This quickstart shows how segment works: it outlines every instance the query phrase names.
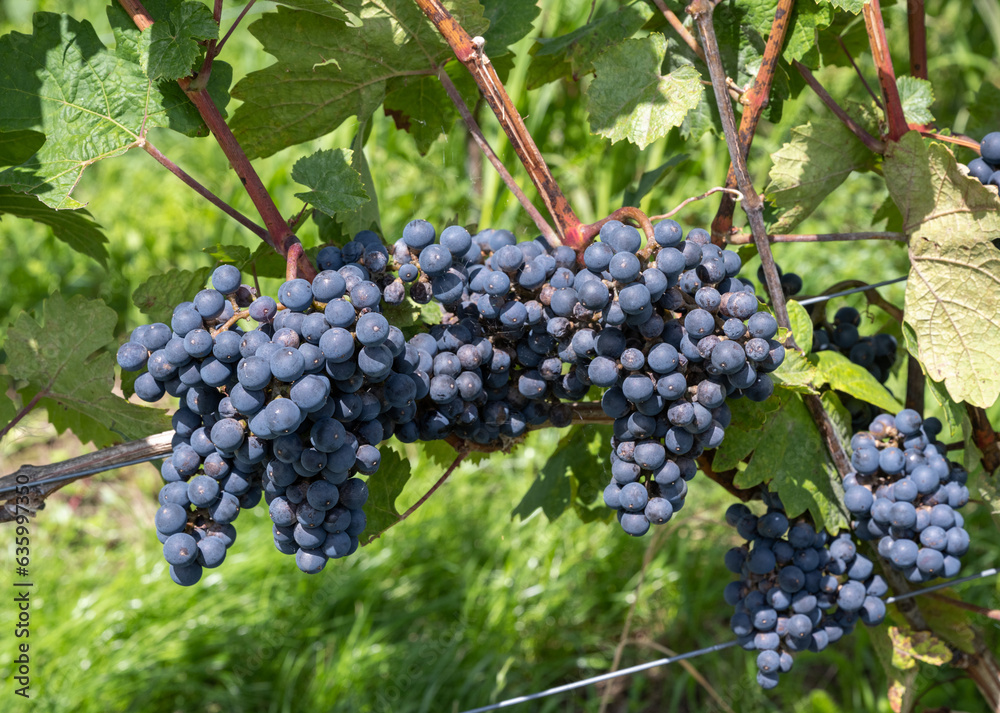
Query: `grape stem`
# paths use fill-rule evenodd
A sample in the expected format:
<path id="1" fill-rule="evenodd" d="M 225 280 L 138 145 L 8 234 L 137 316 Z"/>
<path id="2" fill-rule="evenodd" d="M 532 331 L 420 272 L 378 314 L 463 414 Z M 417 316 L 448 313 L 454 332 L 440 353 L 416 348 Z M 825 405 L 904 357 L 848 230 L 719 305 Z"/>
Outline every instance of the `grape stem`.
<path id="1" fill-rule="evenodd" d="M 837 41 L 845 55 L 848 59 L 866 90 L 878 107 L 884 111 L 884 107 L 880 98 L 873 90 L 861 71 L 854 58 L 847 47 L 842 38 L 838 35 Z"/>
<path id="2" fill-rule="evenodd" d="M 743 194 L 739 191 L 733 188 L 723 187 L 714 187 L 698 196 L 690 197 L 681 202 L 678 206 L 664 214 L 654 216 L 650 216 L 650 220 L 660 220 L 670 218 L 680 212 L 684 207 L 693 202 L 702 200 L 715 193 L 724 192 L 730 194 L 735 202 L 743 201 Z M 748 237 L 748 241 L 753 239 Z"/>
<path id="3" fill-rule="evenodd" d="M 4 426 L 0 431 L 0 440 L 14 428 L 38 403 L 42 398 L 48 395 L 48 391 L 44 389 L 35 394 L 29 402 L 22 407 L 9 423 Z"/>
<path id="4" fill-rule="evenodd" d="M 515 152 L 531 178 L 546 205 L 564 244 L 580 252 L 585 245 L 580 232 L 581 224 L 557 183 L 485 52 L 482 38 L 473 38 L 445 8 L 439 0 L 414 0 L 453 50 L 457 59 L 467 68 L 509 139 Z"/>
<path id="5" fill-rule="evenodd" d="M 879 80 L 886 109 L 886 116 L 889 128 L 889 140 L 896 142 L 909 130 L 904 114 L 897 86 L 880 6 L 880 0 L 869 0 L 862 8 L 874 62 L 878 70 Z"/>
<path id="6" fill-rule="evenodd" d="M 885 147 L 884 143 L 869 133 L 840 107 L 832 97 L 818 81 L 809 69 L 796 60 L 792 64 L 821 100 L 848 129 L 872 151 L 879 154 L 884 153 Z"/>
<path id="7" fill-rule="evenodd" d="M 678 17 L 668 8 L 663 0 L 654 0 L 654 3 L 677 34 L 700 59 L 705 60 L 705 55 L 697 40 Z"/>
<path id="8" fill-rule="evenodd" d="M 746 161 L 761 116 L 768 103 L 783 44 L 794 7 L 795 0 L 779 0 L 760 66 L 749 89 L 739 100 L 743 107 L 738 132 L 739 151 Z M 712 240 L 719 246 L 723 245 L 724 238 L 732 232 L 735 201 L 731 194 L 726 193 L 722 197 L 718 210 L 711 226 Z M 726 180 L 726 187 L 731 188 L 737 185 L 735 164 L 731 163 Z"/>
<path id="9" fill-rule="evenodd" d="M 227 321 L 214 329 L 210 332 L 213 338 L 214 339 L 219 334 L 227 330 L 241 319 L 249 317 L 249 310 L 241 310 L 235 312 Z"/>
<path id="10" fill-rule="evenodd" d="M 470 134 L 483 154 L 501 177 L 505 184 L 531 218 L 548 242 L 550 246 L 555 247 L 561 244 L 559 236 L 555 230 L 545 219 L 524 193 L 513 177 L 490 146 L 477 122 L 465 103 L 444 67 L 439 67 L 437 74 L 446 92 L 456 107 L 465 122 Z"/>
<path id="11" fill-rule="evenodd" d="M 594 223 L 582 226 L 580 232 L 588 244 L 599 234 L 601 228 L 610 221 L 614 220 L 631 219 L 641 227 L 646 237 L 647 243 L 647 250 L 651 250 L 655 243 L 653 227 L 649 217 L 637 207 L 625 206 L 616 210 L 607 217 Z"/>
<path id="12" fill-rule="evenodd" d="M 187 185 L 204 198 L 252 232 L 259 238 L 266 239 L 267 230 L 251 220 L 246 216 L 233 208 L 180 168 L 161 152 L 144 137 L 136 143 L 158 162 Z"/>
<path id="13" fill-rule="evenodd" d="M 290 246 L 286 256 L 286 281 L 290 281 L 298 277 L 298 264 L 303 255 L 304 251 L 300 242 L 296 242 Z"/>
<path id="14" fill-rule="evenodd" d="M 215 47 L 214 52 L 216 56 L 221 53 L 224 46 L 237 27 L 254 4 L 255 4 L 256 0 L 249 0 L 249 1 L 240 13 L 227 32 Z"/>
<path id="15" fill-rule="evenodd" d="M 962 135 L 944 135 L 933 131 L 927 130 L 921 127 L 919 130 L 922 136 L 937 139 L 944 142 L 950 143 L 974 150 L 978 154 L 980 151 L 980 143 L 969 137 Z"/>
<path id="16" fill-rule="evenodd" d="M 883 240 L 906 242 L 909 238 L 905 233 L 889 232 L 858 232 L 852 233 L 802 234 L 770 234 L 769 237 L 772 243 L 832 242 L 838 241 Z M 753 242 L 753 236 L 746 234 L 733 234 L 725 241 L 731 245 L 745 245 Z"/>
<path id="17" fill-rule="evenodd" d="M 928 76 L 925 13 L 925 0 L 907 0 L 908 37 L 909 41 L 910 72 L 912 76 L 927 80 Z"/>
<path id="18" fill-rule="evenodd" d="M 193 87 L 191 78 L 180 78 L 178 84 L 194 105 L 216 140 L 253 202 L 267 229 L 267 235 L 263 239 L 281 255 L 286 255 L 290 247 L 298 241 L 281 214 L 257 173 L 206 89 Z M 141 32 L 153 25 L 152 18 L 139 0 L 118 0 Z M 302 276 L 310 280 L 317 272 L 304 256 L 300 260 L 299 271 Z"/>
<path id="19" fill-rule="evenodd" d="M 415 503 L 402 514 L 397 521 L 393 523 L 383 530 L 375 534 L 364 543 L 364 546 L 370 544 L 383 535 L 386 531 L 402 522 L 406 519 L 422 505 L 438 490 L 457 468 L 468 454 L 468 450 L 460 450 L 455 458 L 442 475 L 419 500 Z"/>

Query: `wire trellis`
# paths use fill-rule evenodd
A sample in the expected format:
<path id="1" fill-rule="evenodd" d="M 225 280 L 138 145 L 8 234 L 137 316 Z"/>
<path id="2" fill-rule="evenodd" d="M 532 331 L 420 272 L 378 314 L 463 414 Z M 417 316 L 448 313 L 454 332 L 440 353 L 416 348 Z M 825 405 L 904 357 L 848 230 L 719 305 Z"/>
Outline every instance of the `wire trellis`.
<path id="1" fill-rule="evenodd" d="M 463 711 L 462 713 L 485 713 L 595 684 L 605 681 L 707 654 L 727 649 L 738 645 L 738 641 L 733 640 L 681 654 L 660 659 L 595 676 L 530 694 L 512 698 L 493 704 Z M 972 575 L 951 580 L 883 600 L 888 604 L 990 576 L 998 575 L 998 568 L 991 568 Z"/>

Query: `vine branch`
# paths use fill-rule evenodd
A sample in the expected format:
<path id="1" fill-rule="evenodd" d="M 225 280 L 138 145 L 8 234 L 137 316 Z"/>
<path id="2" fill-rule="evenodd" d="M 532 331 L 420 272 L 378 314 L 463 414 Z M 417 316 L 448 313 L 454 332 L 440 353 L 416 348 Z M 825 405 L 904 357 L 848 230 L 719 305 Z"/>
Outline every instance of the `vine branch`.
<path id="1" fill-rule="evenodd" d="M 490 146 L 473 115 L 468 109 L 458 90 L 443 67 L 438 69 L 438 77 L 448 95 L 456 107 L 466 124 L 470 134 L 481 151 L 500 176 L 508 188 L 531 218 L 550 245 L 554 246 L 560 244 L 559 235 L 555 230 L 545 219 L 515 181 L 513 177 Z"/>
<path id="2" fill-rule="evenodd" d="M 761 261 L 765 275 L 767 289 L 779 324 L 788 327 L 787 309 L 763 219 L 763 202 L 750 180 L 745 157 L 738 139 L 733 109 L 728 97 L 725 81 L 725 74 L 712 21 L 714 6 L 710 0 L 694 0 L 686 10 L 693 16 L 701 34 L 701 41 L 706 53 L 707 62 L 734 171 L 737 186 L 745 198 L 742 202 Z"/>
<path id="3" fill-rule="evenodd" d="M 195 106 L 250 196 L 268 231 L 265 241 L 282 255 L 286 255 L 289 248 L 299 241 L 281 214 L 257 173 L 206 89 L 193 87 L 191 78 L 180 78 L 177 83 Z M 144 31 L 153 25 L 153 20 L 139 0 L 118 0 L 140 30 Z M 300 273 L 309 280 L 316 274 L 314 268 L 304 256 L 300 261 Z"/>
<path id="4" fill-rule="evenodd" d="M 142 439 L 103 449 L 58 463 L 44 466 L 24 465 L 14 472 L 0 478 L 0 493 L 19 487 L 29 487 L 29 510 L 36 510 L 42 507 L 46 498 L 69 483 L 100 472 L 169 454 L 172 450 L 173 430 Z M 0 523 L 13 521 L 15 516 L 9 507 L 1 507 L 0 512 Z M 67 478 L 58 482 L 47 482 L 41 485 L 31 485 L 39 481 L 54 479 L 62 476 Z M 11 493 L 0 496 L 0 502 L 11 500 L 15 496 Z"/>
<path id="5" fill-rule="evenodd" d="M 761 116 L 768 104 L 774 78 L 795 0 L 779 0 L 760 66 L 750 88 L 740 100 L 744 107 L 742 112 L 738 132 L 738 142 L 743 159 L 746 160 Z M 729 235 L 732 230 L 735 201 L 731 194 L 725 193 L 722 198 L 711 228 L 713 242 L 721 246 L 725 236 Z M 731 163 L 726 181 L 726 187 L 731 188 L 737 185 L 735 166 Z"/>
<path id="6" fill-rule="evenodd" d="M 883 20 L 879 0 L 869 0 L 862 8 L 874 62 L 877 66 L 880 85 L 886 109 L 886 116 L 889 127 L 889 140 L 898 141 L 909 129 L 904 114 L 898 91 Z"/>
<path id="7" fill-rule="evenodd" d="M 910 68 L 910 72 L 912 76 L 923 79 L 928 79 L 926 31 L 925 16 L 925 0 L 907 0 L 907 10 Z"/>
<path id="8" fill-rule="evenodd" d="M 144 138 L 139 140 L 139 146 L 169 171 L 197 193 L 252 232 L 261 239 L 266 240 L 268 235 L 268 231 L 232 207 L 180 168 L 147 140 Z"/>
<path id="9" fill-rule="evenodd" d="M 480 38 L 473 38 L 445 8 L 439 0 L 414 0 L 449 44 L 456 57 L 468 70 L 510 141 L 515 152 L 531 178 L 546 205 L 564 244 L 578 251 L 584 246 L 579 231 L 581 224 L 555 180 L 517 110 L 483 49 L 484 41 Z"/>
<path id="10" fill-rule="evenodd" d="M 884 153 L 885 147 L 884 143 L 869 133 L 840 107 L 828 92 L 822 86 L 807 67 L 795 60 L 792 64 L 821 100 L 848 129 L 872 151 L 879 154 Z"/>
<path id="11" fill-rule="evenodd" d="M 894 232 L 857 232 L 851 233 L 799 234 L 770 234 L 769 237 L 772 243 L 800 243 L 875 240 L 884 240 L 906 242 L 908 238 L 907 234 Z M 725 241 L 732 245 L 745 245 L 753 242 L 753 236 L 746 234 L 736 234 L 731 236 Z"/>
<path id="12" fill-rule="evenodd" d="M 697 40 L 677 16 L 677 15 L 668 8 L 663 0 L 654 0 L 654 3 L 677 34 L 700 59 L 705 60 L 705 55 Z"/>

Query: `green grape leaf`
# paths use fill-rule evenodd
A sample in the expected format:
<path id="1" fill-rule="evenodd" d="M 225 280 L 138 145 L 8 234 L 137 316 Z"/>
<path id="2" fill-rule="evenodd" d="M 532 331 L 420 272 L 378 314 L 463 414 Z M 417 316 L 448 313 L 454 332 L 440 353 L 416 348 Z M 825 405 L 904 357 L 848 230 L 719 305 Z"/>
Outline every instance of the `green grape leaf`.
<path id="1" fill-rule="evenodd" d="M 868 170 L 874 165 L 875 155 L 838 120 L 815 119 L 811 122 L 791 129 L 791 140 L 772 155 L 773 164 L 769 174 L 770 183 L 764 193 L 780 214 L 779 220 L 769 229 L 775 233 L 788 232 L 806 218 L 854 171 Z"/>
<path id="2" fill-rule="evenodd" d="M 750 456 L 746 469 L 736 475 L 734 483 L 738 488 L 746 489 L 765 483 L 780 496 L 789 517 L 794 518 L 808 511 L 816 524 L 834 532 L 847 527 L 847 520 L 840 506 L 839 477 L 820 434 L 800 397 L 785 389 L 776 389 L 774 395 L 765 404 L 749 406 L 746 410 L 759 412 L 749 421 L 737 420 L 734 408 L 734 418 L 713 461 L 713 468 L 724 469 Z M 749 444 L 753 446 L 752 454 L 743 453 Z"/>
<path id="3" fill-rule="evenodd" d="M 204 288 L 208 281 L 213 268 L 203 267 L 193 272 L 179 269 L 175 269 L 151 277 L 135 289 L 132 296 L 133 302 L 143 314 L 147 315 L 152 321 L 170 324 L 174 307 L 180 302 L 192 299 L 197 292 Z"/>
<path id="4" fill-rule="evenodd" d="M 135 405 L 112 393 L 114 381 L 114 358 L 108 348 L 117 349 L 113 331 L 117 321 L 117 314 L 101 301 L 75 296 L 67 300 L 57 291 L 43 303 L 41 320 L 23 312 L 8 331 L 6 346 L 8 372 L 16 379 L 28 382 L 18 391 L 24 404 L 36 396 L 42 397 L 38 403 L 47 409 L 50 421 L 60 434 L 69 429 L 84 443 L 91 442 L 98 448 L 122 441 L 144 437 L 170 428 L 170 420 L 162 410 Z"/>
<path id="5" fill-rule="evenodd" d="M 537 88 L 547 83 L 571 76 L 576 79 L 593 71 L 595 58 L 610 46 L 632 36 L 653 16 L 653 10 L 642 3 L 621 6 L 611 13 L 594 19 L 589 23 L 566 35 L 553 38 L 539 38 L 530 51 L 532 58 L 527 74 L 527 85 L 529 89 Z"/>
<path id="6" fill-rule="evenodd" d="M 245 282 L 249 281 L 251 275 L 255 274 L 259 277 L 270 277 L 284 279 L 286 268 L 286 259 L 267 244 L 262 242 L 252 251 L 245 246 L 216 244 L 202 250 L 220 263 L 233 264 L 244 274 Z M 314 261 L 318 248 L 309 248 L 304 252 Z M 191 298 L 181 296 L 182 300 Z"/>
<path id="7" fill-rule="evenodd" d="M 197 109 L 174 80 L 160 80 L 153 83 L 153 90 L 161 97 L 160 102 L 165 108 L 165 118 L 161 125 L 187 136 L 208 136 L 210 133 Z M 152 30 L 141 33 L 132 20 L 119 3 L 113 3 L 106 8 L 108 20 L 113 32 L 116 44 L 114 52 L 118 57 L 140 66 L 145 74 L 149 56 L 149 49 Z M 230 100 L 229 91 L 233 76 L 233 69 L 229 64 L 216 58 L 213 63 L 206 89 L 224 118 L 228 115 L 226 109 Z M 182 6 L 181 0 L 148 0 L 144 5 L 153 18 L 167 18 Z"/>
<path id="8" fill-rule="evenodd" d="M 437 466 L 445 468 L 450 466 L 459 454 L 446 440 L 418 441 L 418 448 L 424 457 Z M 463 462 L 477 464 L 493 456 L 494 452 L 471 451 L 463 457 Z"/>
<path id="9" fill-rule="evenodd" d="M 366 545 L 378 538 L 388 529 L 400 521 L 401 514 L 396 506 L 396 501 L 411 476 L 411 467 L 409 461 L 403 458 L 394 448 L 381 448 L 381 461 L 378 471 L 367 479 L 369 497 L 365 507 L 367 518 L 367 526 L 365 531 L 359 538 L 362 544 Z"/>
<path id="10" fill-rule="evenodd" d="M 5 214 L 47 225 L 51 228 L 54 236 L 75 250 L 92 258 L 106 268 L 109 255 L 106 248 L 108 241 L 98 224 L 93 221 L 90 214 L 86 210 L 70 211 L 58 211 L 50 207 L 34 196 L 21 193 L 16 193 L 9 188 L 0 186 L 0 216 Z"/>
<path id="11" fill-rule="evenodd" d="M 854 363 L 841 353 L 830 350 L 823 350 L 809 355 L 809 360 L 816 368 L 820 383 L 828 383 L 833 389 L 847 393 L 861 400 L 874 405 L 888 412 L 895 413 L 903 409 L 903 405 L 864 367 Z"/>
<path id="12" fill-rule="evenodd" d="M 835 16 L 835 9 L 828 3 L 815 0 L 799 0 L 795 4 L 786 34 L 781 58 L 788 62 L 799 60 L 810 66 L 816 66 L 818 59 L 816 43 L 817 32 L 831 25 Z M 750 25 L 764 37 L 769 35 L 779 0 L 747 0 L 743 7 Z"/>
<path id="13" fill-rule="evenodd" d="M 571 499 L 574 512 L 584 523 L 610 519 L 614 512 L 607 508 L 603 500 L 603 491 L 607 483 L 606 455 L 612 434 L 611 426 L 589 426 L 578 430 L 587 431 L 572 442 L 578 444 L 581 450 L 585 449 L 589 458 L 576 460 L 569 472 L 571 487 Z"/>
<path id="14" fill-rule="evenodd" d="M 507 48 L 526 36 L 532 31 L 533 23 L 540 11 L 536 0 L 481 0 L 484 10 L 484 16 L 489 23 L 489 28 L 483 35 L 486 40 L 485 51 L 489 56 L 499 56 L 507 51 Z"/>
<path id="15" fill-rule="evenodd" d="M 630 187 L 626 188 L 622 202 L 623 206 L 639 207 L 642 199 L 670 174 L 672 169 L 688 160 L 689 154 L 676 154 L 667 161 L 659 166 L 642 174 L 635 188 Z"/>
<path id="16" fill-rule="evenodd" d="M 812 321 L 806 309 L 794 299 L 787 302 L 787 310 L 788 312 L 792 335 L 796 343 L 803 353 L 808 354 L 812 351 L 813 329 Z"/>
<path id="17" fill-rule="evenodd" d="M 929 81 L 907 75 L 898 77 L 896 82 L 906 121 L 910 123 L 926 124 L 935 121 L 930 109 L 934 101 L 933 87 Z"/>
<path id="18" fill-rule="evenodd" d="M 817 372 L 813 364 L 799 351 L 792 349 L 787 349 L 782 363 L 773 374 L 777 382 L 788 388 L 800 393 L 817 393 L 815 388 L 818 383 Z"/>
<path id="19" fill-rule="evenodd" d="M 0 430 L 12 421 L 18 412 L 20 408 L 16 402 L 8 396 L 9 383 L 10 379 L 7 375 L 0 375 Z"/>
<path id="20" fill-rule="evenodd" d="M 844 443 L 849 443 L 853 434 L 852 421 L 851 416 L 847 409 L 843 405 L 839 397 L 836 392 L 827 390 L 821 394 L 821 402 L 829 417 L 839 439 Z"/>
<path id="21" fill-rule="evenodd" d="M 596 76 L 587 93 L 587 108 L 590 118 L 591 130 L 615 142 L 626 139 L 642 148 L 665 136 L 671 128 L 681 125 L 686 114 L 697 105 L 703 91 L 700 74 L 692 67 L 682 67 L 665 76 L 659 73 L 667 51 L 667 40 L 662 34 L 653 34 L 643 39 L 627 40 L 610 48 L 594 61 Z"/>
<path id="22" fill-rule="evenodd" d="M 167 96 L 146 78 L 140 66 L 106 49 L 89 23 L 63 15 L 39 12 L 33 16 L 33 34 L 10 33 L 0 38 L 0 106 L 6 107 L 0 117 L 0 131 L 33 131 L 45 134 L 46 140 L 28 160 L 0 172 L 0 185 L 10 185 L 15 191 L 35 194 L 49 206 L 59 209 L 83 207 L 71 195 L 85 169 L 99 160 L 119 155 L 136 145 L 141 127 L 168 126 L 172 110 L 180 104 L 191 105 L 181 91 Z"/>
<path id="23" fill-rule="evenodd" d="M 41 148 L 45 141 L 45 135 L 40 132 L 29 130 L 22 131 L 0 132 L 0 167 L 15 166 L 26 161 Z"/>
<path id="24" fill-rule="evenodd" d="M 387 91 L 384 104 L 386 113 L 392 117 L 397 128 L 408 132 L 413 138 L 419 152 L 423 155 L 428 152 L 433 142 L 450 130 L 454 123 L 456 114 L 454 106 L 437 77 L 429 76 L 394 78 L 387 83 Z"/>
<path id="25" fill-rule="evenodd" d="M 867 4 L 867 0 L 821 0 L 822 2 L 826 2 L 837 8 L 847 11 L 855 15 L 857 15 L 861 13 L 865 4 Z"/>
<path id="26" fill-rule="evenodd" d="M 166 17 L 158 19 L 149 30 L 148 49 L 148 59 L 145 66 L 147 75 L 152 80 L 174 80 L 190 75 L 195 68 L 194 64 L 201 52 L 198 40 L 218 39 L 218 25 L 215 23 L 211 8 L 199 2 L 183 2 Z"/>
<path id="27" fill-rule="evenodd" d="M 291 175 L 293 180 L 312 189 L 308 192 L 296 193 L 295 196 L 327 214 L 332 216 L 342 211 L 353 211 L 369 200 L 359 173 L 351 165 L 352 151 L 345 149 L 321 150 L 300 159 L 294 164 Z"/>
<path id="28" fill-rule="evenodd" d="M 934 141 L 928 147 L 917 132 L 909 132 L 898 142 L 887 145 L 884 170 L 888 190 L 903 215 L 904 229 L 909 236 L 910 271 L 907 282 L 904 314 L 915 335 L 919 359 L 931 379 L 943 381 L 952 399 L 987 408 L 1000 397 L 1000 315 L 995 306 L 1000 303 L 1000 250 L 991 242 L 1000 238 L 1000 204 L 996 192 L 963 174 L 950 150 Z"/>
<path id="29" fill-rule="evenodd" d="M 244 101 L 229 124 L 250 158 L 268 156 L 285 147 L 320 137 L 355 115 L 363 124 L 383 102 L 389 79 L 433 73 L 453 57 L 449 47 L 416 4 L 409 0 L 377 0 L 362 4 L 357 15 L 358 24 L 350 24 L 314 12 L 279 6 L 276 13 L 266 13 L 249 27 L 251 32 L 278 61 L 269 67 L 250 73 L 233 88 L 233 95 Z M 473 0 L 453 0 L 445 4 L 472 36 L 487 31 L 482 6 Z M 355 145 L 355 159 L 361 153 Z"/>
<path id="30" fill-rule="evenodd" d="M 969 118 L 965 131 L 968 135 L 981 138 L 990 132 L 995 131 L 1000 124 L 1000 87 L 988 80 L 984 80 L 976 94 L 974 101 L 968 106 Z"/>
<path id="31" fill-rule="evenodd" d="M 603 489 L 603 484 L 598 482 L 604 475 L 606 468 L 600 449 L 608 442 L 608 429 L 589 426 L 575 426 L 565 433 L 521 501 L 512 511 L 512 515 L 527 520 L 539 508 L 550 521 L 555 521 L 580 498 L 579 512 L 583 518 L 591 494 Z"/>
<path id="32" fill-rule="evenodd" d="M 971 620 L 967 612 L 939 598 L 924 597 L 920 603 L 920 610 L 924 617 L 929 629 L 934 632 L 938 637 L 957 649 L 968 654 L 974 654 L 976 650 L 975 639 L 975 631 L 971 624 Z M 960 599 L 959 594 L 950 589 L 946 589 L 938 592 L 939 596 L 953 599 Z"/>

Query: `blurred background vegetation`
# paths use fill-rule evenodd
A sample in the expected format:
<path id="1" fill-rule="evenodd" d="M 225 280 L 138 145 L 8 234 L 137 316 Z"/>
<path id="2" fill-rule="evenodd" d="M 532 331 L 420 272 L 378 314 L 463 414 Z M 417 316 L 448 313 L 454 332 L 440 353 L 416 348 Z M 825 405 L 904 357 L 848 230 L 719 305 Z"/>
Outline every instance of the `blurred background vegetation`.
<path id="1" fill-rule="evenodd" d="M 304 576 L 271 545 L 270 523 L 262 507 L 241 516 L 238 540 L 225 565 L 189 590 L 171 584 L 151 525 L 159 476 L 151 465 L 107 474 L 61 490 L 32 525 L 35 582 L 33 702 L 25 703 L 4 691 L 4 709 L 43 711 L 456 711 L 607 671 L 627 617 L 635 609 L 621 666 L 729 639 L 722 553 L 738 539 L 721 519 L 730 497 L 703 477 L 694 480 L 687 510 L 651 538 L 632 540 L 604 522 L 583 524 L 570 512 L 551 524 L 540 512 L 522 522 L 510 514 L 555 446 L 558 433 L 534 434 L 523 448 L 462 469 L 408 522 L 317 577 Z M 0 226 L 0 342 L 12 318 L 36 308 L 53 290 L 102 298 L 118 311 L 122 335 L 144 320 L 130 301 L 133 290 L 155 273 L 213 264 L 205 249 L 219 243 L 256 246 L 256 240 L 165 172 L 147 154 L 137 151 L 90 167 L 75 193 L 106 231 L 111 259 L 107 270 L 53 238 L 46 227 L 5 217 Z M 776 691 L 764 694 L 756 685 L 753 657 L 738 649 L 523 706 L 524 711 L 597 711 L 606 691 L 613 711 L 889 711 L 885 680 L 864 630 L 819 654 L 802 655 Z M 723 142 L 711 134 L 687 143 L 676 132 L 644 150 L 591 137 L 578 83 L 560 82 L 525 90 L 529 38 L 518 45 L 508 88 L 581 220 L 597 220 L 616 208 L 642 175 L 681 153 L 687 156 L 641 202 L 646 211 L 659 214 L 723 181 L 729 163 Z M 481 167 L 460 124 L 421 157 L 411 138 L 380 112 L 367 145 L 388 241 L 413 217 L 508 228 L 527 238 L 535 229 L 487 165 Z M 930 67 L 938 124 L 956 131 L 974 130 L 966 110 L 983 81 L 1000 80 L 1000 1 L 927 2 Z M 782 268 L 801 274 L 808 295 L 844 279 L 880 280 L 905 274 L 908 262 L 903 245 L 876 242 L 775 246 Z M 798 231 L 819 233 L 886 228 L 872 217 L 888 195 L 879 176 L 853 175 Z M 149 138 L 170 158 L 248 216 L 254 208 L 211 139 L 192 140 L 156 129 Z M 26 463 L 54 462 L 87 450 L 69 437 L 57 438 L 38 413 L 0 445 L 0 474 Z M 318 149 L 348 145 L 356 127 L 349 122 L 326 137 L 256 162 L 259 173 L 286 216 L 301 208 L 289 175 L 293 161 Z M 31 32 L 31 12 L 44 9 L 90 19 L 107 45 L 113 44 L 101 1 L 1 0 L 0 32 Z M 786 103 L 780 130 L 763 121 L 753 148 L 750 168 L 759 189 L 765 185 L 771 155 L 788 139 L 788 128 L 829 113 L 806 92 Z M 922 708 L 983 709 L 973 684 L 954 670 L 924 669 L 919 680 Z M 578 27 L 591 8 L 586 0 L 543 1 L 533 36 L 557 36 Z M 245 30 L 246 21 L 222 55 L 240 76 L 272 62 Z M 817 74 L 837 100 L 870 101 L 853 71 L 831 66 Z M 883 3 L 898 72 L 906 72 L 906 2 Z M 440 475 L 441 465 L 421 461 L 399 502 L 408 507 Z M 997 564 L 1000 544 L 980 536 L 966 560 L 968 572 Z M 686 227 L 709 226 L 717 204 L 715 197 L 689 206 L 677 217 Z M 997 608 L 997 583 L 985 580 L 962 589 L 968 601 Z M 478 112 L 486 134 L 510 167 L 514 156 L 488 111 Z M 970 531 L 989 527 L 988 507 L 974 502 L 967 516 Z M 0 647 L 0 679 L 10 681 L 13 645 Z M 873 310 L 862 332 L 899 329 Z M 307 248 L 319 243 L 315 225 L 308 221 L 299 233 Z M 869 55 L 856 58 L 872 84 L 876 76 Z M 901 305 L 904 287 L 895 284 L 882 294 Z M 829 304 L 863 307 L 863 298 L 851 297 Z M 242 5 L 227 3 L 224 28 Z M 6 629 L 13 607 L 3 605 L 0 624 Z M 596 13 L 612 10 L 616 2 L 597 2 Z M 513 173 L 532 196 L 525 172 Z M 997 622 L 983 620 L 994 640 Z M 273 8 L 260 2 L 250 16 Z M 901 395 L 898 375 L 888 385 Z"/>

